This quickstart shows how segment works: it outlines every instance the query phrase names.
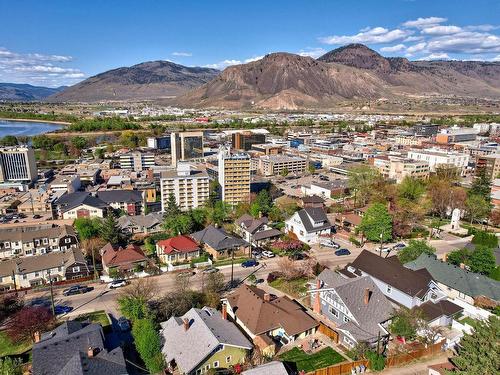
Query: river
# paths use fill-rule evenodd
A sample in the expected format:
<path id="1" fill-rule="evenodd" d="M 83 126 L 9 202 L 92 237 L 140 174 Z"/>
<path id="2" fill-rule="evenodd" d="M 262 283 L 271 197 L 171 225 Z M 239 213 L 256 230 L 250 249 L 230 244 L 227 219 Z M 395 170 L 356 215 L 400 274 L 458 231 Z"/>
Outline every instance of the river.
<path id="1" fill-rule="evenodd" d="M 60 125 L 48 122 L 32 120 L 28 121 L 4 120 L 0 119 L 0 138 L 7 135 L 20 136 L 30 136 L 37 135 L 53 131 L 58 129 L 62 126 Z"/>

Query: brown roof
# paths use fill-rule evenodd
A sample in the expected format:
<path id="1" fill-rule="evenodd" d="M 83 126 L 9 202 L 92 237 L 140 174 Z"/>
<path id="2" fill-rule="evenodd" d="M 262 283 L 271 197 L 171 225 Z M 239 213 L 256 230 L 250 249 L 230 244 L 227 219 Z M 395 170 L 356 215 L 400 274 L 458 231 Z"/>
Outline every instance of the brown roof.
<path id="1" fill-rule="evenodd" d="M 350 265 L 356 269 L 358 269 L 375 278 L 378 279 L 411 296 L 423 297 L 427 292 L 429 288 L 429 284 L 432 279 L 428 272 L 417 272 L 404 267 L 399 261 L 397 256 L 393 256 L 385 258 L 379 256 L 364 249 L 357 258 Z"/>
<path id="2" fill-rule="evenodd" d="M 262 289 L 244 284 L 226 299 L 240 321 L 254 334 L 259 335 L 281 327 L 285 330 L 288 335 L 295 335 L 301 333 L 317 326 L 319 324 L 313 318 L 306 313 L 300 305 L 286 296 L 277 298 L 270 301 L 265 301 L 264 298 L 265 293 Z"/>
<path id="3" fill-rule="evenodd" d="M 116 248 L 111 245 L 111 243 L 107 243 L 101 250 L 102 258 L 104 264 L 109 267 L 121 266 L 136 262 L 145 261 L 148 259 L 143 252 L 139 246 L 131 244 L 124 248 L 120 247 Z"/>
<path id="4" fill-rule="evenodd" d="M 442 316 L 450 316 L 458 313 L 463 311 L 463 308 L 447 300 L 441 300 L 436 303 L 429 301 L 419 306 L 418 309 L 421 309 L 425 317 L 428 321 L 432 321 Z"/>

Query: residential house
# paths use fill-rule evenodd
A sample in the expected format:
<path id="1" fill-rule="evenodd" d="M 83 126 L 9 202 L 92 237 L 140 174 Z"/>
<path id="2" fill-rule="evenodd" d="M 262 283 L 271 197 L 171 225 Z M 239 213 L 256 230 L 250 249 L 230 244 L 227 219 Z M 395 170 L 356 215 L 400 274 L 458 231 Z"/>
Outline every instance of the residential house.
<path id="1" fill-rule="evenodd" d="M 243 284 L 223 300 L 223 304 L 226 305 L 228 315 L 254 342 L 264 355 L 273 356 L 275 351 L 275 343 L 286 344 L 306 337 L 316 332 L 319 323 L 314 319 L 296 302 L 286 296 L 274 298 L 263 290 L 253 286 Z"/>
<path id="2" fill-rule="evenodd" d="M 190 237 L 197 241 L 204 249 L 207 252 L 216 260 L 230 256 L 232 253 L 237 254 L 242 254 L 248 245 L 249 244 L 242 239 L 229 234 L 223 229 L 210 225 L 202 230 L 191 234 Z"/>
<path id="3" fill-rule="evenodd" d="M 455 299 L 463 301 L 473 306 L 477 298 L 484 298 L 490 300 L 493 305 L 500 304 L 500 282 L 492 279 L 480 274 L 474 273 L 455 265 L 440 260 L 434 255 L 422 254 L 415 260 L 405 264 L 405 267 L 415 271 L 424 269 L 428 272 L 450 299 L 455 300 Z"/>
<path id="4" fill-rule="evenodd" d="M 346 347 L 350 348 L 361 342 L 367 343 L 370 347 L 376 346 L 378 340 L 386 341 L 389 336 L 388 326 L 394 309 L 391 303 L 374 283 L 369 276 L 354 278 L 346 278 L 334 271 L 325 268 L 311 286 L 311 304 L 315 312 L 324 316 L 339 334 L 339 342 Z"/>
<path id="5" fill-rule="evenodd" d="M 357 213 L 352 212 L 348 213 L 337 213 L 334 218 L 336 226 L 341 229 L 347 232 L 355 232 L 356 227 L 360 225 L 362 220 L 362 216 Z"/>
<path id="6" fill-rule="evenodd" d="M 308 207 L 295 212 L 290 218 L 285 221 L 285 228 L 287 233 L 295 235 L 302 242 L 310 244 L 318 243 L 320 236 L 330 235 L 332 231 L 332 226 L 327 217 L 325 211 L 321 208 L 310 208 Z"/>
<path id="7" fill-rule="evenodd" d="M 118 223 L 120 227 L 123 231 L 133 235 L 138 234 L 149 234 L 156 233 L 162 231 L 161 227 L 163 220 L 163 216 L 158 213 L 151 213 L 146 215 L 140 215 L 130 216 L 126 215 L 118 217 Z"/>
<path id="8" fill-rule="evenodd" d="M 84 257 L 80 249 L 76 248 L 66 251 L 52 252 L 42 255 L 7 259 L 0 262 L 0 289 L 7 290 L 12 290 L 22 288 L 28 288 L 47 284 L 51 278 L 54 282 L 66 280 L 76 279 L 89 276 L 90 272 Z"/>
<path id="9" fill-rule="evenodd" d="M 211 369 L 227 369 L 234 365 L 243 364 L 253 345 L 238 329 L 232 322 L 228 321 L 226 312 L 221 313 L 213 308 L 205 307 L 201 309 L 193 308 L 181 317 L 172 317 L 167 321 L 161 323 L 161 334 L 163 338 L 163 345 L 162 352 L 169 367 L 182 375 L 194 375 L 207 373 Z"/>
<path id="10" fill-rule="evenodd" d="M 325 200 L 321 197 L 317 195 L 312 195 L 310 196 L 305 196 L 301 198 L 303 208 L 324 208 L 325 206 Z"/>
<path id="11" fill-rule="evenodd" d="M 70 249 L 77 248 L 79 244 L 77 236 L 72 226 L 68 225 L 59 226 L 54 224 L 52 225 L 42 225 L 15 227 L 0 229 L 0 258 L 6 258 L 16 256 L 28 256 L 39 255 L 55 251 L 64 251 Z"/>
<path id="12" fill-rule="evenodd" d="M 288 375 L 292 372 L 288 372 L 288 371 L 284 363 L 279 361 L 272 361 L 244 371 L 243 370 L 242 375 Z"/>
<path id="13" fill-rule="evenodd" d="M 383 258 L 364 249 L 357 258 L 351 263 L 346 266 L 341 272 L 344 275 L 351 278 L 365 276 L 370 276 L 373 281 L 386 297 L 397 306 L 403 306 L 410 309 L 415 308 L 420 308 L 432 314 L 434 318 L 430 323 L 440 325 L 446 325 L 450 324 L 453 316 L 464 309 L 448 301 L 446 293 L 440 288 L 437 282 L 433 280 L 431 275 L 425 269 L 414 271 L 401 265 L 396 255 L 387 258 Z M 436 310 L 443 312 L 436 317 L 435 314 Z"/>
<path id="14" fill-rule="evenodd" d="M 104 271 L 109 275 L 109 274 L 112 269 L 116 269 L 123 273 L 128 273 L 132 272 L 139 267 L 145 267 L 148 263 L 149 260 L 140 247 L 134 244 L 130 244 L 125 247 L 115 246 L 108 242 L 100 251 Z"/>
<path id="15" fill-rule="evenodd" d="M 104 202 L 115 210 L 123 212 L 131 216 L 137 215 L 141 215 L 145 210 L 145 200 L 143 191 L 131 190 L 106 190 L 102 191 L 99 191 L 96 193 L 96 197 Z"/>
<path id="16" fill-rule="evenodd" d="M 301 185 L 301 192 L 306 196 L 317 196 L 321 197 L 325 199 L 329 199 L 336 196 L 341 196 L 345 194 L 348 190 L 348 186 L 347 179 L 337 179 L 332 181 L 327 181 L 311 182 L 310 186 Z"/>
<path id="17" fill-rule="evenodd" d="M 63 323 L 49 332 L 43 333 L 40 338 L 39 333 L 35 334 L 35 342 L 32 351 L 32 375 L 98 375 L 102 374 L 111 375 L 124 375 L 128 373 L 124 356 L 121 347 L 117 346 L 113 348 L 109 347 L 102 328 L 101 324 L 70 320 Z"/>
<path id="18" fill-rule="evenodd" d="M 182 235 L 178 235 L 178 236 L 156 242 L 156 253 L 161 262 L 167 264 L 171 264 L 181 262 L 188 262 L 192 259 L 199 257 L 201 252 L 200 245 L 188 236 Z"/>
<path id="19" fill-rule="evenodd" d="M 103 218 L 111 208 L 107 203 L 87 192 L 77 192 L 73 193 L 65 194 L 55 201 L 57 217 L 64 219 L 74 219 L 82 217 L 98 217 Z"/>
<path id="20" fill-rule="evenodd" d="M 268 223 L 269 221 L 267 217 L 263 217 L 256 219 L 248 214 L 244 214 L 235 221 L 235 232 L 239 235 L 246 241 L 256 246 L 260 246 L 272 240 L 277 239 L 283 234 L 282 232 L 269 226 Z"/>

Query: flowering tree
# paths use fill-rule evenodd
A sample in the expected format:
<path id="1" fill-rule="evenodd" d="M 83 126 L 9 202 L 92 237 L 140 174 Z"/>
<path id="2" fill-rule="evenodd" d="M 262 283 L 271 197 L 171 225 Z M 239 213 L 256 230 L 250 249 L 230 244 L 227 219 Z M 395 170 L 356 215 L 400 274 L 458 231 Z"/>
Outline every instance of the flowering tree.
<path id="1" fill-rule="evenodd" d="M 49 330 L 54 320 L 54 317 L 48 309 L 44 307 L 25 307 L 13 315 L 6 323 L 6 329 L 7 333 L 12 340 L 23 341 L 29 338 L 34 341 L 35 333 Z"/>

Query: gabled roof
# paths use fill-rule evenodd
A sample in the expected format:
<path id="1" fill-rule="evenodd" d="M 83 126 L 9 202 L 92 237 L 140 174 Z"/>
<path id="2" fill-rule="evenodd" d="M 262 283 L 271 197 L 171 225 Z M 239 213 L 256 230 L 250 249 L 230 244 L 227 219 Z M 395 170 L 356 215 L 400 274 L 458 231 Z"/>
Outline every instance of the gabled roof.
<path id="1" fill-rule="evenodd" d="M 248 214 L 245 214 L 238 218 L 235 222 L 236 225 L 241 226 L 248 232 L 252 234 L 256 232 L 261 226 L 267 224 L 268 222 L 268 218 L 264 217 L 256 219 L 252 217 L 252 216 Z"/>
<path id="2" fill-rule="evenodd" d="M 118 223 L 121 228 L 126 228 L 130 226 L 134 226 L 147 228 L 151 228 L 157 225 L 162 223 L 163 218 L 160 213 L 152 213 L 145 215 L 138 215 L 130 216 L 126 215 L 118 217 Z"/>
<path id="3" fill-rule="evenodd" d="M 347 330 L 358 340 L 367 340 L 378 336 L 379 331 L 382 335 L 386 334 L 378 325 L 392 318 L 393 308 L 390 302 L 371 279 L 367 276 L 353 279 L 346 279 L 336 272 L 326 268 L 317 278 L 322 281 L 321 289 L 333 288 L 356 320 L 344 324 L 338 328 Z M 368 305 L 364 303 L 365 290 L 369 291 Z"/>
<path id="4" fill-rule="evenodd" d="M 105 190 L 96 192 L 96 196 L 104 202 L 108 203 L 108 204 L 116 202 L 139 203 L 143 202 L 143 192 L 135 190 Z"/>
<path id="5" fill-rule="evenodd" d="M 277 361 L 273 361 L 268 363 L 263 364 L 251 369 L 243 371 L 241 375 L 287 375 L 289 374 L 283 362 Z"/>
<path id="6" fill-rule="evenodd" d="M 60 208 L 62 212 L 68 211 L 83 204 L 93 207 L 101 209 L 108 208 L 108 204 L 98 198 L 93 196 L 88 192 L 75 192 L 73 193 L 65 194 L 58 199 L 56 203 Z"/>
<path id="7" fill-rule="evenodd" d="M 423 313 L 425 319 L 430 322 L 444 315 L 448 317 L 461 312 L 464 310 L 463 307 L 457 305 L 450 301 L 446 300 L 441 300 L 435 303 L 431 301 L 428 301 L 417 307 L 414 308 L 420 309 Z"/>
<path id="8" fill-rule="evenodd" d="M 161 323 L 164 345 L 162 351 L 168 363 L 174 360 L 183 373 L 189 373 L 193 370 L 209 356 L 214 352 L 219 345 L 232 346 L 250 350 L 252 349 L 252 345 L 248 339 L 243 335 L 233 323 L 222 318 L 221 313 L 212 308 L 206 307 L 202 309 L 193 308 L 181 317 L 171 317 L 168 321 Z M 184 324 L 184 318 L 189 322 L 189 328 L 185 331 Z"/>
<path id="9" fill-rule="evenodd" d="M 432 279 L 429 273 L 414 271 L 404 267 L 399 261 L 396 255 L 388 258 L 383 258 L 364 249 L 360 254 L 347 268 L 351 266 L 403 292 L 413 297 L 414 296 L 421 298 L 428 292 L 430 283 Z"/>
<path id="10" fill-rule="evenodd" d="M 182 253 L 188 253 L 193 252 L 199 250 L 199 245 L 192 239 L 188 236 L 182 235 L 174 237 L 164 240 L 159 241 L 157 244 L 162 250 L 163 254 Z"/>
<path id="11" fill-rule="evenodd" d="M 303 224 L 305 229 L 308 233 L 312 233 L 331 228 L 332 226 L 327 217 L 325 212 L 323 208 L 316 208 L 308 207 L 298 211 L 297 213 L 300 219 Z M 321 225 L 317 226 L 312 225 L 315 223 L 321 223 Z"/>
<path id="12" fill-rule="evenodd" d="M 113 375 L 122 375 L 127 373 L 124 356 L 121 347 L 108 351 L 105 346 L 104 334 L 100 324 L 68 321 L 51 331 L 43 334 L 40 342 L 33 344 L 33 375 L 77 375 L 82 374 L 96 375 L 100 374 Z M 87 353 L 89 346 L 97 349 L 94 357 L 89 358 Z"/>
<path id="13" fill-rule="evenodd" d="M 415 260 L 405 264 L 405 267 L 414 270 L 426 269 L 432 276 L 435 280 L 441 283 L 472 297 L 483 296 L 496 301 L 500 301 L 500 282 L 494 280 L 483 275 L 471 272 L 446 262 L 439 260 L 433 255 L 422 254 Z"/>
<path id="14" fill-rule="evenodd" d="M 261 289 L 243 284 L 232 294 L 227 297 L 227 301 L 232 309 L 236 314 L 238 318 L 253 334 L 257 335 L 262 334 L 281 327 L 285 330 L 288 335 L 293 335 L 301 333 L 317 326 L 318 324 L 313 318 L 306 313 L 300 305 L 286 296 L 273 299 L 269 301 L 264 301 L 264 296 L 265 292 Z"/>
<path id="15" fill-rule="evenodd" d="M 137 245 L 131 244 L 124 248 L 120 247 L 114 247 L 109 241 L 101 250 L 102 260 L 104 264 L 108 267 L 115 267 L 125 265 L 136 262 L 147 261 L 148 259 L 145 255 L 141 248 Z"/>
<path id="16" fill-rule="evenodd" d="M 200 231 L 194 233 L 189 235 L 199 243 L 205 243 L 211 247 L 216 250 L 224 250 L 238 247 L 248 244 L 243 239 L 233 236 L 224 231 L 223 229 L 214 227 L 213 225 L 209 225 L 209 226 Z"/>
<path id="17" fill-rule="evenodd" d="M 31 241 L 35 239 L 48 238 L 60 238 L 64 236 L 76 236 L 75 232 L 72 226 L 68 225 L 63 225 L 59 226 L 55 225 L 37 225 L 33 226 L 28 226 L 0 229 L 0 241 Z"/>
<path id="18" fill-rule="evenodd" d="M 253 235 L 253 240 L 257 241 L 271 238 L 280 236 L 284 233 L 276 229 L 272 228 L 270 229 L 259 231 Z"/>
<path id="19" fill-rule="evenodd" d="M 311 195 L 313 196 L 305 196 L 301 198 L 304 204 L 311 203 L 324 203 L 325 201 L 324 199 L 316 195 Z"/>

